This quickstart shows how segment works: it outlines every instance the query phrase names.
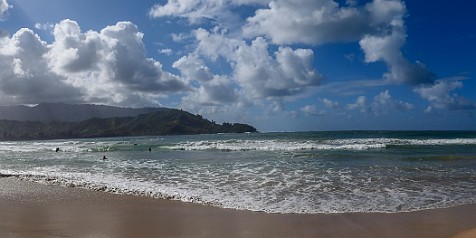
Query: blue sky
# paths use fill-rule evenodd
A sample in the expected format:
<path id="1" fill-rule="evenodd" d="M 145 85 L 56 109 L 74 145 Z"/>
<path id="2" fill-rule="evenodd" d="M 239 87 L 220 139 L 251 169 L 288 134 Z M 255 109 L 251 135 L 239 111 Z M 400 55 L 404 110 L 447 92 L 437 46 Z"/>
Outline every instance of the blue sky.
<path id="1" fill-rule="evenodd" d="M 343 130 L 364 129 L 476 129 L 476 84 L 475 80 L 476 58 L 476 32 L 472 27 L 476 22 L 473 12 L 476 4 L 468 0 L 455 2 L 447 0 L 431 1 L 371 0 L 295 0 L 206 0 L 88 1 L 56 0 L 33 1 L 29 0 L 0 0 L 0 105 L 35 104 L 45 102 L 89 103 L 131 107 L 158 106 L 181 108 L 219 122 L 242 122 L 252 124 L 261 131 Z"/>

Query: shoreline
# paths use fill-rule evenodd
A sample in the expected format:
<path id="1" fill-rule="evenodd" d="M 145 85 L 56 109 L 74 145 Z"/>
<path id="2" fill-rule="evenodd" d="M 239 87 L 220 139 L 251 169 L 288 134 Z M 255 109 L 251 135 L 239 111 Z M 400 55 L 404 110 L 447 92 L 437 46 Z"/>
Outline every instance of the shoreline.
<path id="1" fill-rule="evenodd" d="M 175 201 L 127 195 L 112 194 L 98 191 L 41 184 L 22 180 L 12 177 L 0 177 L 0 237 L 176 237 L 325 237 L 416 237 L 423 238 L 438 237 L 463 238 L 476 237 L 476 204 L 446 208 L 397 213 L 358 213 L 336 214 L 281 214 L 235 210 Z"/>
<path id="2" fill-rule="evenodd" d="M 61 187 L 67 189 L 73 189 L 85 190 L 88 192 L 97 192 L 117 196 L 127 196 L 135 198 L 156 200 L 160 200 L 184 203 L 187 204 L 193 204 L 202 206 L 237 211 L 271 214 L 282 215 L 334 215 L 357 214 L 395 214 L 419 212 L 441 209 L 450 209 L 456 207 L 476 205 L 476 203 L 467 203 L 431 208 L 424 208 L 412 210 L 394 211 L 362 211 L 340 212 L 335 212 L 323 213 L 318 212 L 314 213 L 298 212 L 292 213 L 272 212 L 260 210 L 256 210 L 242 209 L 230 207 L 224 207 L 217 204 L 209 203 L 203 203 L 191 201 L 183 201 L 183 200 L 166 197 L 162 197 L 150 196 L 145 193 L 123 193 L 114 189 L 110 190 L 106 187 L 91 187 L 83 186 L 67 183 L 59 182 L 54 178 L 50 180 L 48 179 L 35 179 L 31 180 L 20 175 L 6 174 L 0 173 L 0 179 L 5 178 L 10 178 L 24 182 L 37 184 L 47 186 Z M 1 189 L 0 191 L 0 199 L 1 197 Z M 50 181 L 56 181 L 51 183 Z"/>

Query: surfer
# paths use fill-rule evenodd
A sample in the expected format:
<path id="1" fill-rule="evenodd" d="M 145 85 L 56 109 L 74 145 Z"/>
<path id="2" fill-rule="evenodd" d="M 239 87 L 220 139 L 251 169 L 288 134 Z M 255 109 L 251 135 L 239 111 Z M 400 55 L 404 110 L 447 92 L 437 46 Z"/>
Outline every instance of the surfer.
<path id="1" fill-rule="evenodd" d="M 148 150 L 149 150 L 150 153 L 152 150 L 150 146 Z"/>
<path id="2" fill-rule="evenodd" d="M 107 157 L 104 155 L 102 159 L 105 160 L 107 160 Z"/>
<path id="3" fill-rule="evenodd" d="M 59 152 L 60 148 L 58 146 L 55 151 L 55 152 Z"/>

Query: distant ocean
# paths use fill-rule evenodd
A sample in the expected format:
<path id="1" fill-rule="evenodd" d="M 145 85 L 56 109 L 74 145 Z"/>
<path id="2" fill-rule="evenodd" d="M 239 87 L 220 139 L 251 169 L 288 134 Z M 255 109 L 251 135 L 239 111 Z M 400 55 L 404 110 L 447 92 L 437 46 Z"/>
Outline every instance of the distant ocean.
<path id="1" fill-rule="evenodd" d="M 22 179 L 41 183 L 71 186 L 122 194 L 130 194 L 197 203 L 227 208 L 276 213 L 338 213 L 361 212 L 401 212 L 437 208 L 476 203 L 476 131 L 346 131 L 342 132 L 317 132 L 271 133 L 135 137 L 37 141 L 0 142 L 0 176 L 16 176 Z"/>

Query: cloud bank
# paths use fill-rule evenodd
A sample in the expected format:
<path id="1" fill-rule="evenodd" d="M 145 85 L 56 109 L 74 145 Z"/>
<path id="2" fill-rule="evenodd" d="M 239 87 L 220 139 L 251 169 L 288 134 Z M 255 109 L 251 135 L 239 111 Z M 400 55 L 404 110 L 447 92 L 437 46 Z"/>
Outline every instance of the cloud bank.
<path id="1" fill-rule="evenodd" d="M 312 62 L 315 57 L 314 51 L 307 47 L 314 47 L 330 43 L 358 43 L 365 57 L 365 63 L 384 62 L 388 70 L 381 77 L 388 84 L 405 85 L 411 87 L 434 107 L 443 108 L 420 91 L 439 85 L 437 78 L 422 62 L 408 60 L 402 52 L 407 37 L 405 23 L 407 12 L 405 3 L 400 0 L 374 0 L 361 5 L 352 0 L 342 4 L 332 0 L 303 0 L 289 1 L 285 0 L 195 1 L 169 0 L 164 4 L 157 4 L 151 8 L 149 13 L 152 18 L 168 17 L 186 19 L 191 26 L 199 26 L 193 31 L 194 49 L 190 54 L 181 58 L 174 65 L 188 81 L 200 82 L 193 89 L 193 93 L 184 98 L 184 105 L 188 106 L 194 102 L 204 105 L 210 102 L 215 106 L 221 103 L 260 104 L 255 101 L 265 99 L 271 104 L 282 105 L 283 99 L 303 94 L 313 87 L 319 86 L 324 78 Z M 392 100 L 386 92 L 374 106 L 365 106 L 365 98 L 361 98 L 347 108 L 363 111 L 381 111 L 384 106 L 396 109 L 413 109 L 410 105 Z M 209 65 L 217 62 L 228 65 L 232 72 L 227 75 L 215 74 Z M 232 11 L 244 6 L 255 7 L 255 12 L 249 16 L 242 16 Z M 330 109 L 337 109 L 339 104 L 326 101 L 325 105 Z M 227 97 L 218 97 L 215 89 L 226 93 Z M 213 26 L 209 31 L 201 26 L 207 24 Z M 226 23 L 240 21 L 238 26 Z"/>
<path id="2" fill-rule="evenodd" d="M 327 115 L 327 111 L 342 111 L 347 110 L 380 116 L 397 111 L 410 111 L 415 109 L 416 105 L 396 99 L 383 87 L 400 85 L 408 88 L 428 102 L 427 112 L 434 110 L 461 110 L 476 109 L 475 103 L 455 93 L 463 87 L 463 80 L 440 80 L 422 62 L 411 60 L 402 52 L 407 40 L 405 21 L 408 14 L 406 4 L 401 0 L 344 1 L 322 0 L 211 0 L 169 0 L 151 7 L 148 13 L 151 18 L 167 18 L 167 24 L 176 24 L 184 31 L 171 33 L 172 46 L 179 45 L 184 48 L 178 49 L 161 43 L 155 54 L 171 57 L 175 61 L 170 65 L 163 65 L 158 60 L 148 57 L 144 43 L 144 35 L 134 23 L 126 21 L 117 23 L 96 31 L 88 30 L 84 31 L 76 21 L 66 19 L 56 24 L 35 24 L 36 30 L 52 30 L 53 41 L 47 43 L 30 29 L 21 29 L 10 36 L 0 33 L 0 99 L 5 104 L 29 104 L 55 101 L 97 103 L 130 106 L 158 106 L 165 97 L 175 97 L 173 105 L 201 113 L 221 114 L 230 116 L 232 112 L 243 112 L 250 107 L 269 114 L 283 112 L 290 103 L 306 97 L 306 102 L 293 104 L 294 114 L 301 113 L 308 116 Z M 355 63 L 371 64 L 381 62 L 384 68 L 378 80 L 363 79 L 337 82 L 323 74 L 318 63 L 326 60 L 319 54 L 320 47 L 329 44 L 352 44 L 362 53 L 353 52 L 351 57 Z M 346 94 L 333 93 L 352 98 L 345 103 L 330 94 L 318 95 L 326 89 L 315 90 L 325 82 L 328 89 L 354 92 Z M 0 19 L 5 19 L 6 13 L 10 7 L 6 0 L 0 0 Z M 377 87 L 380 93 L 369 96 L 368 89 Z"/>
<path id="3" fill-rule="evenodd" d="M 195 88 L 194 92 L 184 98 L 184 107 L 189 107 L 193 104 L 199 103 L 203 106 L 212 104 L 216 105 L 233 103 L 237 105 L 255 104 L 262 100 L 272 100 L 297 95 L 308 89 L 319 85 L 323 77 L 313 67 L 314 52 L 309 49 L 293 49 L 289 47 L 280 47 L 276 50 L 272 51 L 266 39 L 258 37 L 249 43 L 243 39 L 231 38 L 225 33 L 216 29 L 210 31 L 200 28 L 193 33 L 198 46 L 193 52 L 175 62 L 173 66 L 180 70 L 182 77 L 190 81 L 195 81 L 199 86 Z M 227 75 L 214 74 L 204 62 L 214 62 L 222 60 L 231 67 L 231 73 Z"/>
<path id="4" fill-rule="evenodd" d="M 138 30 L 137 26 L 129 22 L 119 22 L 115 25 L 108 26 L 98 32 L 94 31 L 82 32 L 77 22 L 70 20 L 64 20 L 55 25 L 53 32 L 54 40 L 50 45 L 43 41 L 32 30 L 24 28 L 15 33 L 12 37 L 2 37 L 0 52 L 0 66 L 3 70 L 0 74 L 0 90 L 3 96 L 3 102 L 19 104 L 56 101 L 71 102 L 88 102 L 118 105 L 158 105 L 157 99 L 170 93 L 181 92 L 188 90 L 188 84 L 179 77 L 163 70 L 160 62 L 146 57 L 145 48 L 142 41 L 143 34 Z"/>

